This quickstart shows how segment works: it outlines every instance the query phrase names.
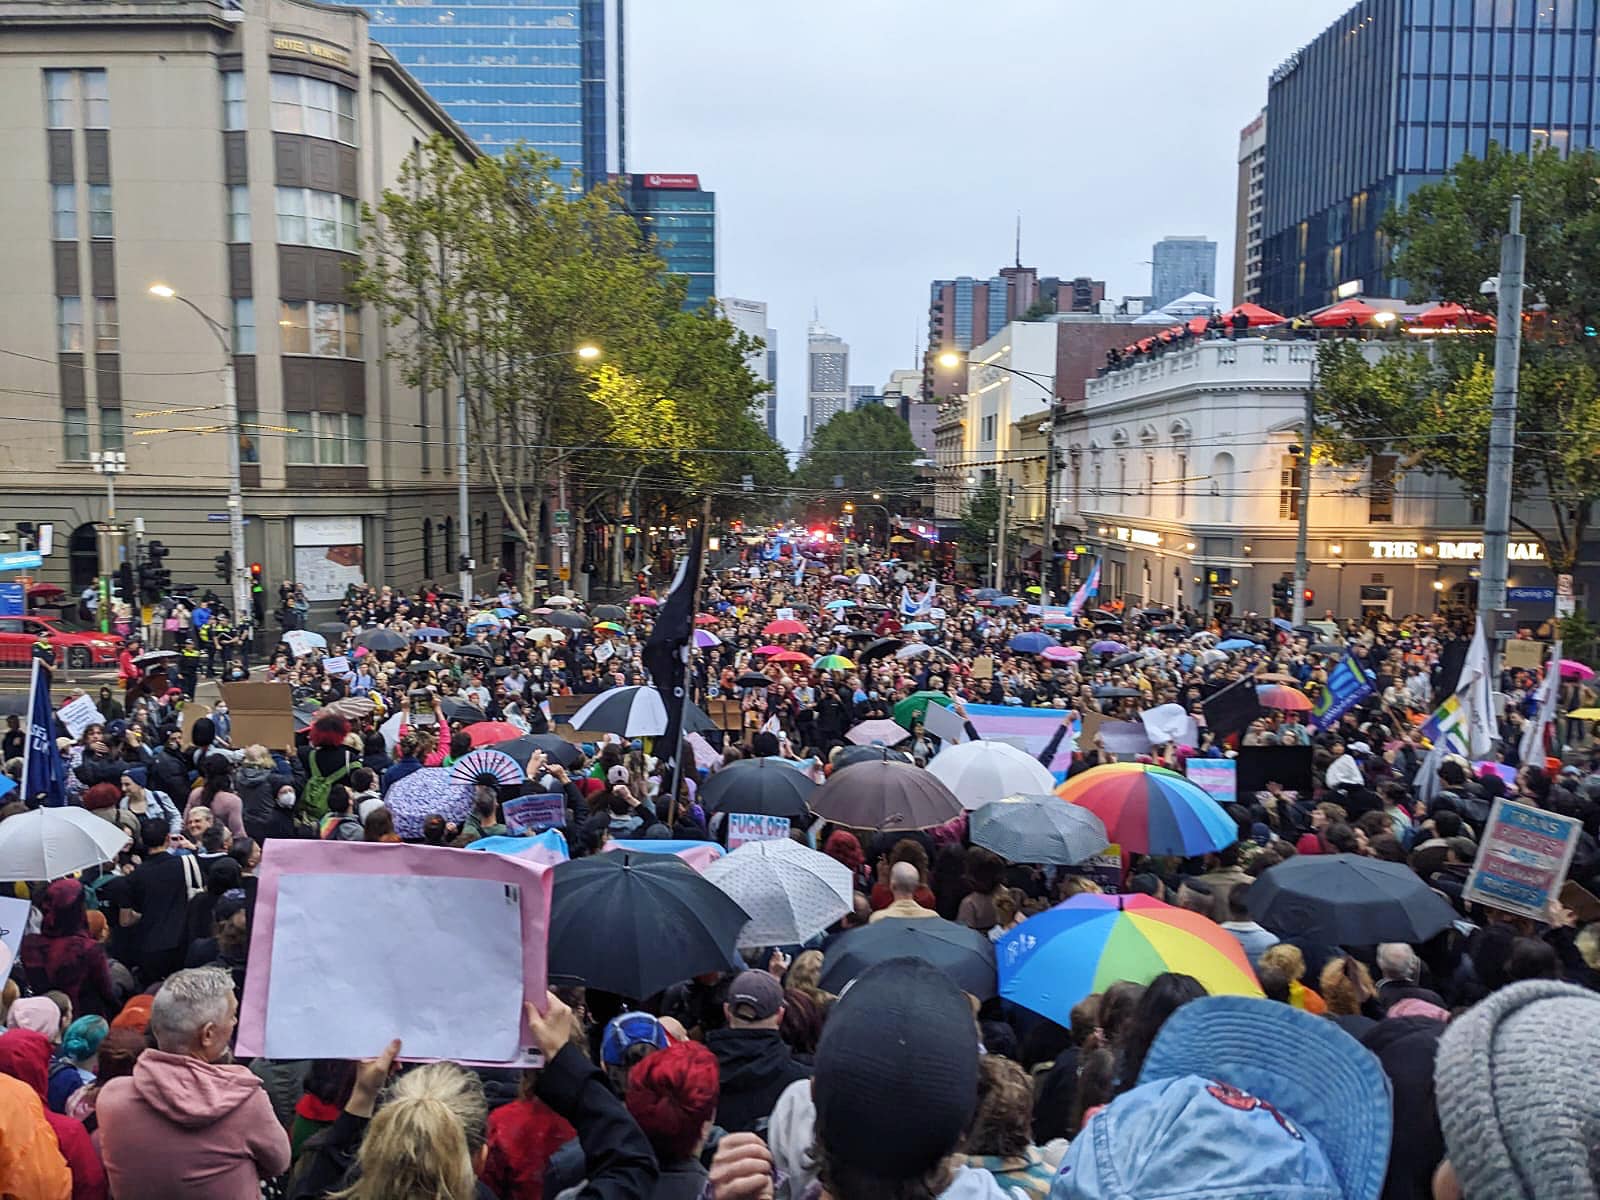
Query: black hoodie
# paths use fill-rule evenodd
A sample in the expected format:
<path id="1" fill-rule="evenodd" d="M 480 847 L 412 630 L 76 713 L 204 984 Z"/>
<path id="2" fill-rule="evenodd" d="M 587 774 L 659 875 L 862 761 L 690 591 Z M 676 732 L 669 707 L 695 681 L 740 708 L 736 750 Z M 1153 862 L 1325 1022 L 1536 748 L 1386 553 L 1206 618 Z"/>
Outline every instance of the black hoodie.
<path id="1" fill-rule="evenodd" d="M 776 1030 L 724 1028 L 708 1032 L 705 1043 L 717 1057 L 720 1080 L 720 1097 L 715 1122 L 730 1133 L 752 1131 L 769 1117 L 780 1095 L 792 1082 L 811 1077 L 812 1069 L 796 1061 Z"/>
<path id="2" fill-rule="evenodd" d="M 1377 1056 L 1393 1086 L 1393 1133 L 1390 1156 L 1381 1200 L 1431 1200 L 1433 1174 L 1445 1152 L 1437 1108 L 1434 1080 L 1434 1062 L 1445 1023 L 1425 1017 L 1386 1018 L 1361 1038 L 1362 1043 Z"/>

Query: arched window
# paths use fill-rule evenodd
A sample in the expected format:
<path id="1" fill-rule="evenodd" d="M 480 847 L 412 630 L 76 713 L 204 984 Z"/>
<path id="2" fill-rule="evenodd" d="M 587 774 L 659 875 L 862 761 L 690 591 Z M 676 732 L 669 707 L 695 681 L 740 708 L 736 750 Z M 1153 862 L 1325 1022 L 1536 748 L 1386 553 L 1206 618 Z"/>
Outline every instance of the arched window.
<path id="1" fill-rule="evenodd" d="M 442 555 L 442 573 L 446 575 L 453 574 L 452 565 L 456 551 L 456 535 L 454 517 L 447 517 L 443 519 Z"/>
<path id="2" fill-rule="evenodd" d="M 1212 519 L 1221 522 L 1231 522 L 1233 518 L 1234 490 L 1234 458 L 1230 453 L 1222 452 L 1214 457 L 1209 488 L 1212 506 Z"/>

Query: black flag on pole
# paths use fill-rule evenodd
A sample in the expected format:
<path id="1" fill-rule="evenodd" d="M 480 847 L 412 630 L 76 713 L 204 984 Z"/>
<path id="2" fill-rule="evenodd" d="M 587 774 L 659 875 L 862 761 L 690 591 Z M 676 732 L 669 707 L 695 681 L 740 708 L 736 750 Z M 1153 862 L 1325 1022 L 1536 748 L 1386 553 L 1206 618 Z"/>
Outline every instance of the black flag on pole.
<path id="1" fill-rule="evenodd" d="M 664 762 L 676 762 L 679 750 L 683 709 L 688 686 L 687 659 L 691 648 L 702 552 L 702 527 L 696 524 L 689 532 L 686 550 L 665 601 L 658 610 L 652 631 L 642 650 L 641 658 L 668 713 L 667 729 L 657 744 L 656 754 Z"/>

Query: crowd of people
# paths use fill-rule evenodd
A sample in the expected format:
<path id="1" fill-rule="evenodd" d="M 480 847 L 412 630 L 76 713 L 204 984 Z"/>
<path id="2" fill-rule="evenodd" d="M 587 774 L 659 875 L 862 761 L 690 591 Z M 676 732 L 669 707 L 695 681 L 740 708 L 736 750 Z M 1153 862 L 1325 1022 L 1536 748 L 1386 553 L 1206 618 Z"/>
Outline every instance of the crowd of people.
<path id="1" fill-rule="evenodd" d="M 1471 902 L 1462 891 L 1495 798 L 1503 795 L 1583 823 L 1568 878 L 1600 895 L 1600 756 L 1557 721 L 1544 753 L 1518 758 L 1525 723 L 1537 719 L 1537 672 L 1507 671 L 1494 770 L 1451 758 L 1432 771 L 1423 721 L 1449 691 L 1467 629 L 1436 618 L 1380 619 L 1331 631 L 1225 627 L 1191 612 L 1115 606 L 1061 618 L 1019 599 L 940 586 L 910 562 L 870 561 L 854 569 L 779 538 L 705 576 L 690 686 L 698 702 L 730 701 L 738 717 L 703 735 L 718 759 L 673 769 L 668 749 L 645 738 L 556 736 L 569 698 L 650 682 L 641 657 L 661 595 L 610 608 L 502 589 L 473 603 L 426 588 L 355 587 L 323 626 L 295 618 L 260 664 L 220 655 L 212 670 L 286 683 L 299 713 L 294 744 L 270 747 L 237 735 L 225 703 L 190 721 L 172 660 L 126 655 L 119 685 L 93 697 L 102 719 L 57 742 L 69 770 L 67 800 L 126 830 L 130 846 L 116 860 L 60 879 L 7 882 L 32 908 L 0 1001 L 0 1194 L 24 1197 L 656 1197 L 918 1198 L 1121 1197 L 1533 1198 L 1599 1195 L 1600 912 L 1553 904 L 1541 922 Z M 409 774 L 471 754 L 488 722 L 529 740 L 526 788 L 562 796 L 560 831 L 575 858 L 617 839 L 727 840 L 699 790 L 715 771 L 752 757 L 776 758 L 820 781 L 850 767 L 851 731 L 871 721 L 882 749 L 924 766 L 943 749 L 908 700 L 933 692 L 964 721 L 981 704 L 1061 713 L 1041 761 L 1069 779 L 1118 758 L 1084 726 L 1175 705 L 1197 718 L 1193 743 L 1157 742 L 1136 757 L 1175 768 L 1265 745 L 1309 747 L 1310 788 L 1271 781 L 1225 806 L 1236 842 L 1191 858 L 1127 854 L 1113 875 L 1004 859 L 971 841 L 967 819 L 895 834 L 816 823 L 790 835 L 846 865 L 855 884 L 854 909 L 807 943 L 745 952 L 745 970 L 687 979 L 653 996 L 618 996 L 566 979 L 526 1013 L 545 1065 L 527 1072 L 439 1063 L 407 1067 L 398 1041 L 371 1061 L 233 1061 L 231 1046 L 247 972 L 262 849 L 279 837 L 456 845 L 507 835 L 506 788 L 480 779 L 465 812 L 402 813 L 387 802 Z M 1054 1017 L 964 991 L 928 962 L 891 959 L 834 993 L 821 985 L 840 938 L 881 921 L 944 920 L 998 940 L 1050 907 L 1102 889 L 1142 895 L 1188 910 L 1239 942 L 1261 996 L 1210 995 L 1194 977 L 1165 970 L 1114 980 Z M 1250 890 L 1270 868 L 1299 856 L 1344 853 L 1404 865 L 1455 906 L 1456 923 L 1426 942 L 1332 945 L 1265 927 L 1252 916 Z M 1235 732 L 1209 728 L 1205 703 L 1241 681 L 1267 676 L 1313 700 L 1350 656 L 1368 672 L 1372 691 L 1325 729 L 1297 707 L 1264 708 Z M 328 937 L 354 936 L 380 913 L 329 913 Z M 20 726 L 11 720 L 5 770 L 20 782 Z M 2 825 L 41 801 L 21 794 L 0 810 Z"/>

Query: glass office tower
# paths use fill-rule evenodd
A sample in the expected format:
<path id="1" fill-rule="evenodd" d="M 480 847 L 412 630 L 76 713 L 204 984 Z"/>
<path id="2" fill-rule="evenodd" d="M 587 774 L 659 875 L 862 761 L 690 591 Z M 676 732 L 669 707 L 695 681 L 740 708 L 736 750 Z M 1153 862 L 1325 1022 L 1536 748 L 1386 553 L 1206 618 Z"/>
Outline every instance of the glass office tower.
<path id="1" fill-rule="evenodd" d="M 1481 156 L 1491 140 L 1520 153 L 1539 141 L 1563 150 L 1594 145 L 1600 95 L 1595 79 L 1597 18 L 1596 0 L 1364 0 L 1272 74 L 1269 87 L 1261 304 L 1288 316 L 1327 304 L 1341 287 L 1373 296 L 1404 296 L 1406 283 L 1387 276 L 1388 250 L 1376 227 L 1389 207 L 1403 204 L 1421 185 L 1438 181 L 1464 153 Z"/>
<path id="2" fill-rule="evenodd" d="M 684 276 L 688 289 L 682 308 L 695 311 L 716 296 L 716 225 L 715 192 L 702 190 L 698 174 L 640 174 L 617 176 L 626 207 L 638 222 L 644 235 L 672 272 Z"/>
<path id="3" fill-rule="evenodd" d="M 622 170 L 623 75 L 622 30 L 624 0 L 578 0 L 566 3 L 541 3 L 534 0 L 453 0 L 447 3 L 360 3 L 372 15 L 371 36 L 387 47 L 487 153 L 500 153 L 521 140 L 561 160 L 575 186 L 589 187 L 604 181 L 610 170 Z M 607 163 L 613 143 L 618 147 L 618 161 Z"/>

